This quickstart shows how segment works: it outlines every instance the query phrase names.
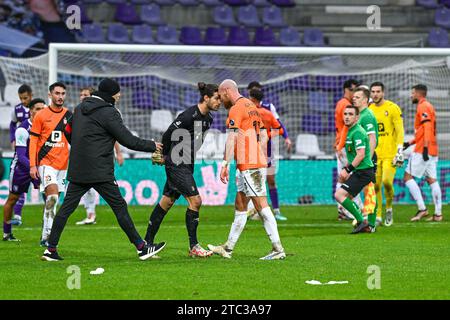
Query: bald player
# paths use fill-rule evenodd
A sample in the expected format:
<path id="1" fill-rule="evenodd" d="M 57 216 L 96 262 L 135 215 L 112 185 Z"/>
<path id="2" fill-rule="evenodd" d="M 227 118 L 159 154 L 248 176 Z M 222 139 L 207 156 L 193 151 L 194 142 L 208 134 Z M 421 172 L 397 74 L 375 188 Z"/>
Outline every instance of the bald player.
<path id="1" fill-rule="evenodd" d="M 266 141 L 267 137 L 264 131 L 261 117 L 254 103 L 240 94 L 237 84 L 233 80 L 227 79 L 222 82 L 219 87 L 219 95 L 226 109 L 230 109 L 227 121 L 228 133 L 223 164 L 220 175 L 221 181 L 226 184 L 229 180 L 229 171 L 228 166 L 234 156 L 238 170 L 236 182 L 237 186 L 237 191 L 235 203 L 235 217 L 226 243 L 218 246 L 208 245 L 209 250 L 226 258 L 231 258 L 233 250 L 247 222 L 247 205 L 251 199 L 256 209 L 261 214 L 266 232 L 272 244 L 272 251 L 260 260 L 274 260 L 285 259 L 286 255 L 280 241 L 276 220 L 268 204 L 265 181 L 266 174 L 267 160 L 261 148 L 261 140 Z"/>

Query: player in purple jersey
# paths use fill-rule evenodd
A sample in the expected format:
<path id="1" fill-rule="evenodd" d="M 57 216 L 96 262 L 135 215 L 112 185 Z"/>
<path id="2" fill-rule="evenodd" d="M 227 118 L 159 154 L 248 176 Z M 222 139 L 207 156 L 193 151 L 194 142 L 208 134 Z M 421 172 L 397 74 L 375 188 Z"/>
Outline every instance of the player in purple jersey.
<path id="1" fill-rule="evenodd" d="M 10 171 L 10 183 L 9 194 L 3 209 L 3 215 L 4 219 L 3 224 L 3 241 L 19 241 L 13 236 L 11 220 L 13 211 L 13 207 L 19 199 L 20 195 L 27 194 L 31 181 L 36 189 L 39 187 L 39 181 L 33 180 L 30 175 L 29 147 L 30 135 L 29 133 L 33 119 L 37 112 L 45 107 L 45 101 L 41 99 L 34 99 L 29 103 L 30 113 L 30 118 L 25 120 L 15 131 L 15 152 Z"/>
<path id="2" fill-rule="evenodd" d="M 14 107 L 11 114 L 10 131 L 10 140 L 13 151 L 15 148 L 15 131 L 24 121 L 30 117 L 28 108 L 29 104 L 32 99 L 32 90 L 30 86 L 26 84 L 24 84 L 19 87 L 18 92 L 20 103 Z M 16 225 L 20 225 L 21 221 L 22 209 L 25 203 L 26 194 L 21 194 L 19 198 L 14 207 L 14 218 L 12 224 Z"/>
<path id="3" fill-rule="evenodd" d="M 279 207 L 279 201 L 278 192 L 276 184 L 275 175 L 276 170 L 275 165 L 272 153 L 272 142 L 269 138 L 267 149 L 268 159 L 269 159 L 267 171 L 267 181 L 269 188 L 269 192 L 274 214 L 277 220 L 286 222 L 287 218 L 281 214 Z M 273 114 L 280 124 L 283 129 L 283 138 L 285 139 L 285 143 L 288 153 L 291 149 L 292 143 L 290 139 L 286 128 L 281 121 L 276 109 L 274 105 L 267 101 L 261 101 L 260 106 L 268 110 Z M 250 82 L 247 88 L 249 91 L 254 88 L 262 90 L 262 86 L 258 81 Z M 254 210 L 250 204 L 249 210 L 251 216 Z M 259 217 L 256 213 L 255 217 Z"/>

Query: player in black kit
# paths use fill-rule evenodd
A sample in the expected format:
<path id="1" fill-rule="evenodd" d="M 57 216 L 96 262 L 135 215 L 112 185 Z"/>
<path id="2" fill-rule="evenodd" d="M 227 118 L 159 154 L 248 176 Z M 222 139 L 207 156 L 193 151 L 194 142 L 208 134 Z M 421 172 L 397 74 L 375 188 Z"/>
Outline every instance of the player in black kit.
<path id="1" fill-rule="evenodd" d="M 203 142 L 204 133 L 210 128 L 213 120 L 210 112 L 218 110 L 221 102 L 218 93 L 218 86 L 214 84 L 197 83 L 200 94 L 200 100 L 198 104 L 188 108 L 176 118 L 163 135 L 162 141 L 163 145 L 162 154 L 155 152 L 152 157 L 153 164 L 165 165 L 167 181 L 164 187 L 163 196 L 152 212 L 146 234 L 145 239 L 148 243 L 152 243 L 164 217 L 178 198 L 183 195 L 189 203 L 186 213 L 186 227 L 188 232 L 190 249 L 189 256 L 196 257 L 208 257 L 213 253 L 201 247 L 197 240 L 197 228 L 199 221 L 199 212 L 201 205 L 201 199 L 193 176 L 195 157 Z"/>

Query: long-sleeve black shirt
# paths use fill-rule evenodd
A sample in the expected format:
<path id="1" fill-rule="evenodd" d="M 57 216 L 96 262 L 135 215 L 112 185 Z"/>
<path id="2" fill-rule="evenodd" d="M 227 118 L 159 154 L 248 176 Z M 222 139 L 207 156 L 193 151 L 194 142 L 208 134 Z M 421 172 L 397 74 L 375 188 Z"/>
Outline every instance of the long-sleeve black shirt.
<path id="1" fill-rule="evenodd" d="M 210 113 L 203 115 L 196 104 L 195 106 L 190 107 L 180 114 L 178 116 L 172 123 L 163 135 L 162 139 L 163 147 L 163 154 L 165 158 L 166 166 L 184 166 L 188 168 L 193 172 L 194 170 L 195 155 L 202 145 L 203 141 L 204 132 L 208 130 L 212 123 L 213 119 Z"/>

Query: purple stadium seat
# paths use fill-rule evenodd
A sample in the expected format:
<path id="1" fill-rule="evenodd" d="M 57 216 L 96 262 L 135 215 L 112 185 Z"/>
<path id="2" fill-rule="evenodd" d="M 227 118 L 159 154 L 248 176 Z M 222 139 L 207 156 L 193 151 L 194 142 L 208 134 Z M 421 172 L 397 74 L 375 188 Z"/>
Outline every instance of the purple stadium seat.
<path id="1" fill-rule="evenodd" d="M 250 36 L 247 30 L 243 27 L 231 27 L 229 33 L 228 39 L 228 43 L 229 45 L 238 46 L 246 46 L 250 45 Z"/>
<path id="2" fill-rule="evenodd" d="M 446 30 L 441 28 L 432 28 L 429 33 L 428 36 L 428 45 L 432 47 L 443 47 L 441 48 L 449 47 L 449 43 L 448 34 Z"/>
<path id="3" fill-rule="evenodd" d="M 170 6 L 175 5 L 175 0 L 155 0 L 153 1 L 161 6 Z"/>
<path id="4" fill-rule="evenodd" d="M 343 82 L 339 81 L 339 78 L 336 76 L 325 76 L 319 75 L 315 77 L 315 86 L 317 89 L 329 91 L 336 91 L 340 89 L 342 85 Z"/>
<path id="5" fill-rule="evenodd" d="M 86 9 L 84 4 L 77 3 L 76 6 L 77 4 L 80 8 L 80 13 L 81 17 L 80 18 L 80 22 L 83 24 L 91 23 L 92 21 L 88 16 L 86 10 Z"/>
<path id="6" fill-rule="evenodd" d="M 319 47 L 321 46 L 325 46 L 323 35 L 321 30 L 316 28 L 306 28 L 304 31 L 303 39 L 303 43 L 307 46 L 315 46 Z"/>
<path id="7" fill-rule="evenodd" d="M 104 0 L 84 0 L 83 3 L 87 4 L 91 4 L 93 3 L 98 4 L 96 3 L 100 3 Z"/>
<path id="8" fill-rule="evenodd" d="M 202 0 L 202 3 L 206 6 L 219 6 L 223 4 L 221 0 Z"/>
<path id="9" fill-rule="evenodd" d="M 200 95 L 198 91 L 199 90 L 186 89 L 184 93 L 184 98 L 183 100 L 184 104 L 189 105 L 193 105 L 198 103 L 199 101 Z"/>
<path id="10" fill-rule="evenodd" d="M 329 96 L 327 92 L 319 91 L 310 91 L 308 95 L 308 101 L 309 109 L 313 112 L 331 112 L 334 110 L 334 106 L 330 102 Z"/>
<path id="11" fill-rule="evenodd" d="M 198 6 L 199 4 L 199 0 L 177 0 L 178 3 L 183 6 Z"/>
<path id="12" fill-rule="evenodd" d="M 224 4 L 225 3 L 232 6 L 242 6 L 247 5 L 252 2 L 248 0 L 224 0 Z"/>
<path id="13" fill-rule="evenodd" d="M 138 24 L 142 23 L 135 8 L 134 5 L 125 3 L 121 3 L 117 5 L 114 19 L 118 22 L 124 23 L 125 24 Z"/>
<path id="14" fill-rule="evenodd" d="M 257 7 L 264 7 L 271 6 L 271 3 L 267 0 L 254 0 L 253 5 Z"/>
<path id="15" fill-rule="evenodd" d="M 83 40 L 90 43 L 106 43 L 105 38 L 101 25 L 94 23 L 90 24 L 88 24 L 82 25 L 82 28 Z"/>
<path id="16" fill-rule="evenodd" d="M 107 0 L 107 2 L 111 4 L 115 4 L 126 3 L 126 0 Z"/>
<path id="17" fill-rule="evenodd" d="M 221 132 L 225 132 L 226 130 L 226 125 L 225 127 L 226 122 L 226 118 L 227 118 L 226 114 L 221 113 L 217 112 L 214 116 L 213 122 L 211 126 L 211 129 L 217 129 L 221 131 Z"/>
<path id="18" fill-rule="evenodd" d="M 110 43 L 130 43 L 128 32 L 127 28 L 123 25 L 119 23 L 113 23 L 109 25 L 107 33 L 107 38 Z"/>
<path id="19" fill-rule="evenodd" d="M 441 5 L 445 5 L 446 7 L 450 7 L 450 0 L 439 0 L 439 4 Z"/>
<path id="20" fill-rule="evenodd" d="M 158 108 L 172 110 L 170 111 L 174 111 L 180 108 L 181 104 L 179 95 L 178 90 L 169 90 L 165 88 L 160 88 L 158 96 Z"/>
<path id="21" fill-rule="evenodd" d="M 154 106 L 152 95 L 152 91 L 147 89 L 137 89 L 133 92 L 132 99 L 132 107 L 136 108 L 149 109 L 153 108 Z"/>
<path id="22" fill-rule="evenodd" d="M 322 124 L 322 119 L 321 115 L 313 114 L 306 114 L 302 116 L 302 123 L 301 128 L 303 132 L 313 133 L 314 134 L 320 134 L 324 132 Z"/>
<path id="23" fill-rule="evenodd" d="M 150 26 L 143 24 L 145 25 L 137 25 L 133 27 L 132 37 L 132 41 L 135 43 L 140 44 L 154 44 L 155 42 L 153 38 L 152 32 L 152 28 Z"/>
<path id="24" fill-rule="evenodd" d="M 434 21 L 436 25 L 448 29 L 450 28 L 450 9 L 445 7 L 443 7 L 438 9 L 437 9 L 435 13 Z"/>
<path id="25" fill-rule="evenodd" d="M 180 44 L 179 42 L 176 28 L 172 26 L 159 26 L 157 30 L 157 41 L 159 44 L 174 45 Z"/>
<path id="26" fill-rule="evenodd" d="M 210 27 L 206 29 L 205 38 L 205 44 L 208 45 L 227 45 L 228 43 L 226 36 L 226 33 L 224 29 L 219 27 Z"/>
<path id="27" fill-rule="evenodd" d="M 232 26 L 236 26 L 237 24 L 235 19 L 234 16 L 232 8 L 228 6 L 218 6 L 214 8 L 213 15 L 213 19 L 215 23 L 221 26 L 231 27 Z"/>
<path id="28" fill-rule="evenodd" d="M 258 46 L 275 46 L 278 44 L 274 33 L 272 29 L 268 27 L 260 27 L 255 30 L 254 44 Z"/>
<path id="29" fill-rule="evenodd" d="M 300 76 L 293 79 L 288 80 L 288 88 L 291 90 L 302 90 L 307 91 L 311 89 L 310 81 L 310 77 L 306 75 L 304 76 Z"/>
<path id="30" fill-rule="evenodd" d="M 149 0 L 131 0 L 131 3 L 140 5 L 144 5 L 149 3 L 151 1 Z"/>
<path id="31" fill-rule="evenodd" d="M 416 5 L 418 5 L 428 9 L 435 9 L 439 7 L 438 0 L 416 0 Z"/>
<path id="32" fill-rule="evenodd" d="M 195 27 L 186 26 L 181 28 L 180 35 L 180 40 L 183 44 L 190 45 L 199 45 L 203 44 L 203 41 L 201 32 L 199 28 Z"/>
<path id="33" fill-rule="evenodd" d="M 238 23 L 241 25 L 249 27 L 259 27 L 261 26 L 261 22 L 258 16 L 257 8 L 256 7 L 252 5 L 247 5 L 249 6 L 242 6 L 238 8 L 237 19 Z"/>
<path id="34" fill-rule="evenodd" d="M 160 9 L 160 6 L 156 4 L 147 4 L 149 5 L 145 5 L 141 6 L 141 13 L 140 17 L 143 22 L 148 24 L 151 25 L 161 25 L 165 23 L 162 20 Z"/>
<path id="35" fill-rule="evenodd" d="M 263 8 L 262 18 L 263 24 L 274 27 L 284 27 L 287 25 L 284 21 L 281 9 L 275 6 L 273 6 L 269 7 Z"/>
<path id="36" fill-rule="evenodd" d="M 295 0 L 271 0 L 272 4 L 277 5 L 275 6 L 286 7 L 291 7 L 295 6 Z"/>
<path id="37" fill-rule="evenodd" d="M 301 46 L 301 39 L 300 35 L 298 31 L 292 27 L 287 27 L 289 28 L 284 28 L 280 30 L 280 32 L 279 41 L 282 46 Z"/>

